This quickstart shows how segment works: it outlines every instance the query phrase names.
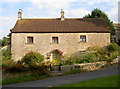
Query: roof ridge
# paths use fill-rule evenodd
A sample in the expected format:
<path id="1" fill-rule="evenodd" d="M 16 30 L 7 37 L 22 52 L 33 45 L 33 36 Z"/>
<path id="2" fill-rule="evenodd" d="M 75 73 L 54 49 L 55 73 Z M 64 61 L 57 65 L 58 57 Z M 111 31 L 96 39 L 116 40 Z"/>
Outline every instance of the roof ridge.
<path id="1" fill-rule="evenodd" d="M 20 20 L 60 20 L 60 18 L 23 18 Z M 104 19 L 102 18 L 64 18 L 67 20 L 76 20 L 89 19 Z"/>

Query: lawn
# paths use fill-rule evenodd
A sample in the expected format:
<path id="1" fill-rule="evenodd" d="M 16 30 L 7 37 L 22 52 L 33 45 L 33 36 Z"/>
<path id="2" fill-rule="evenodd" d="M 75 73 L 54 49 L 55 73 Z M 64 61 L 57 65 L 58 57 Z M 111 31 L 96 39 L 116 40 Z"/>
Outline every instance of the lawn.
<path id="1" fill-rule="evenodd" d="M 51 77 L 46 75 L 38 76 L 34 74 L 32 75 L 27 75 L 13 78 L 6 79 L 2 81 L 3 86 L 5 84 L 19 83 L 22 82 L 31 81 L 42 79 Z"/>
<path id="2" fill-rule="evenodd" d="M 120 87 L 120 83 L 118 83 L 118 77 L 118 75 L 113 75 L 111 76 L 103 77 L 89 80 L 80 82 L 73 83 L 71 84 L 67 84 L 56 86 L 54 87 L 118 87 L 118 84 L 119 84 Z M 120 76 L 120 75 L 119 75 L 119 76 Z"/>

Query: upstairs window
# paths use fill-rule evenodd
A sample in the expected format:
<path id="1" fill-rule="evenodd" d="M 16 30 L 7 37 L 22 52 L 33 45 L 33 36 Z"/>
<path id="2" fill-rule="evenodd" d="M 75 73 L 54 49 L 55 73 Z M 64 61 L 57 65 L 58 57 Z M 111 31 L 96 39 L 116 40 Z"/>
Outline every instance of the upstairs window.
<path id="1" fill-rule="evenodd" d="M 87 36 L 84 35 L 80 36 L 80 42 L 86 42 L 86 37 Z"/>
<path id="2" fill-rule="evenodd" d="M 56 43 L 57 45 L 58 41 L 58 37 L 52 37 L 52 43 Z"/>
<path id="3" fill-rule="evenodd" d="M 27 37 L 27 43 L 33 43 L 33 37 Z"/>

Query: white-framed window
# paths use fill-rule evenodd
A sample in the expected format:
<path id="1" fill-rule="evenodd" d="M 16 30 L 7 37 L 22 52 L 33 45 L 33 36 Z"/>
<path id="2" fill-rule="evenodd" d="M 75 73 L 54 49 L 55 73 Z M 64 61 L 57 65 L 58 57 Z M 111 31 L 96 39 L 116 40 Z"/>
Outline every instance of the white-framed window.
<path id="1" fill-rule="evenodd" d="M 80 38 L 80 42 L 86 42 L 86 35 L 81 35 Z"/>
<path id="2" fill-rule="evenodd" d="M 58 44 L 58 37 L 52 37 L 52 43 L 54 43 Z"/>
<path id="3" fill-rule="evenodd" d="M 33 43 L 33 37 L 29 36 L 28 38 L 27 36 L 27 43 Z"/>

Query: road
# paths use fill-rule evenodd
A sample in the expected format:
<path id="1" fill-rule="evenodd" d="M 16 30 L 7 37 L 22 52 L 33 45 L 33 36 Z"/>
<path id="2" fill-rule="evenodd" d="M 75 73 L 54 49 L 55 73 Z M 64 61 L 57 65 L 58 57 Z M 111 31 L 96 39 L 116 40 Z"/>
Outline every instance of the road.
<path id="1" fill-rule="evenodd" d="M 74 74 L 70 75 L 66 75 L 58 77 L 49 78 L 40 80 L 27 82 L 21 83 L 12 84 L 6 85 L 1 86 L 3 87 L 48 87 L 52 86 L 65 84 L 77 82 L 87 80 L 101 77 L 106 76 L 117 74 L 118 74 L 118 68 L 111 68 L 103 70 L 89 72 L 83 73 Z"/>

